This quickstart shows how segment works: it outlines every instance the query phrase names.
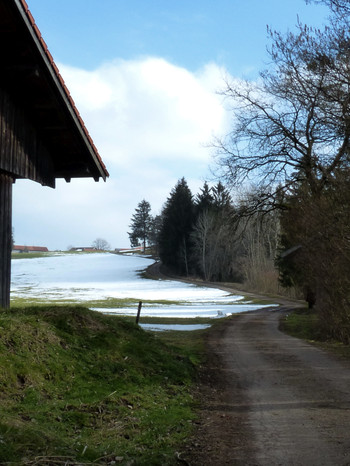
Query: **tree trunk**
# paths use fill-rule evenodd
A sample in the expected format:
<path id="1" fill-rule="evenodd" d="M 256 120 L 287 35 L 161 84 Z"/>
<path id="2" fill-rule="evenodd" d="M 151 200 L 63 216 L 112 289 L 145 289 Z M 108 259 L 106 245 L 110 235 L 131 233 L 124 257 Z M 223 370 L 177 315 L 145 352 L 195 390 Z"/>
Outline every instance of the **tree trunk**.
<path id="1" fill-rule="evenodd" d="M 189 274 L 188 266 L 187 253 L 187 248 L 186 239 L 187 238 L 183 237 L 183 255 L 184 261 L 186 272 L 186 276 L 190 275 Z"/>

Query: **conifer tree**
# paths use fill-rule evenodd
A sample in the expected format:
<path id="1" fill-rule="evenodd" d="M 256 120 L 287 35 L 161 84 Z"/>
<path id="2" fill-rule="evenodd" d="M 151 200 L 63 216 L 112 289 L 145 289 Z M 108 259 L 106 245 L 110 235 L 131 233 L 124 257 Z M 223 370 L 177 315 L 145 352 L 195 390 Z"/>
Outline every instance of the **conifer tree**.
<path id="1" fill-rule="evenodd" d="M 150 235 L 152 224 L 151 208 L 150 203 L 143 199 L 138 205 L 131 219 L 131 225 L 130 223 L 131 232 L 128 233 L 130 240 L 131 246 L 134 247 L 138 246 L 140 240 L 143 245 L 144 251 Z"/>
<path id="2" fill-rule="evenodd" d="M 212 189 L 213 197 L 213 204 L 217 210 L 221 211 L 229 207 L 231 207 L 232 201 L 231 196 L 229 192 L 221 182 L 219 181 L 216 186 L 215 185 Z"/>
<path id="3" fill-rule="evenodd" d="M 165 204 L 162 214 L 162 225 L 160 230 L 159 245 L 159 249 L 160 257 L 164 265 L 168 266 L 178 273 L 189 273 L 190 247 L 191 249 L 190 235 L 193 227 L 194 213 L 194 208 L 193 197 L 185 179 L 183 178 L 177 182 Z"/>
<path id="4" fill-rule="evenodd" d="M 212 192 L 212 188 L 209 188 L 209 184 L 205 181 L 202 188 L 200 188 L 200 193 L 196 195 L 195 202 L 197 213 L 198 214 L 199 214 L 204 211 L 209 210 L 213 205 L 214 198 L 213 197 Z"/>

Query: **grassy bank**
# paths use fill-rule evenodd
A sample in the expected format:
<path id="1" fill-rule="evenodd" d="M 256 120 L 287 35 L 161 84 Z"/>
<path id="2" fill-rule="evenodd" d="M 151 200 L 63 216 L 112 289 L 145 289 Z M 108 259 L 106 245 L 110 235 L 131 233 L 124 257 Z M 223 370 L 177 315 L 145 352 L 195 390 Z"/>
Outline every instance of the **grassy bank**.
<path id="1" fill-rule="evenodd" d="M 281 330 L 292 336 L 303 339 L 322 348 L 335 353 L 340 356 L 350 359 L 350 347 L 340 342 L 328 339 L 324 329 L 319 319 L 317 312 L 304 308 L 293 311 L 283 318 L 280 325 Z"/>
<path id="2" fill-rule="evenodd" d="M 145 332 L 134 324 L 121 318 L 105 316 L 83 308 L 62 306 L 19 309 L 0 311 L 0 398 L 2 415 L 0 421 L 0 464 L 101 464 L 168 465 L 177 464 L 176 453 L 190 432 L 193 415 L 193 402 L 190 391 L 198 355 L 198 341 L 192 336 L 190 345 L 182 340 L 181 344 L 170 345 L 161 338 Z"/>
<path id="3" fill-rule="evenodd" d="M 56 255 L 56 253 L 48 252 L 43 252 L 45 253 L 40 252 L 37 252 L 33 253 L 13 253 L 11 254 L 11 258 L 12 260 L 21 259 L 29 259 L 42 258 L 51 257 L 55 255 Z"/>

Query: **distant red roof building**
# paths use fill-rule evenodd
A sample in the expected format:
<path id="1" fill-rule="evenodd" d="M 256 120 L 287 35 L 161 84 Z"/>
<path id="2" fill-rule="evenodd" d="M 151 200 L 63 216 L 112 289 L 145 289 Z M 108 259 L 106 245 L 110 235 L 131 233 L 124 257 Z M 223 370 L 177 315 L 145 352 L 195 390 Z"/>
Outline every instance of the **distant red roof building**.
<path id="1" fill-rule="evenodd" d="M 144 252 L 144 248 L 142 244 L 141 246 L 139 246 L 131 248 L 122 248 L 116 249 L 116 252 L 123 253 L 141 252 Z"/>
<path id="2" fill-rule="evenodd" d="M 48 252 L 48 248 L 47 247 L 33 246 L 24 246 L 14 245 L 12 249 L 13 252 L 23 253 L 30 252 L 28 253 L 39 252 Z"/>

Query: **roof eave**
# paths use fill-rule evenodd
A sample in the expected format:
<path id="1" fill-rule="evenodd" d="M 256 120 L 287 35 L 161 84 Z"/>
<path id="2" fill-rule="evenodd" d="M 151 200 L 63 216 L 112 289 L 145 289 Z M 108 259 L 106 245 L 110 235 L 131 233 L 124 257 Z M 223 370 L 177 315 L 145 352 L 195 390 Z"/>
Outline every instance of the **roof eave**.
<path id="1" fill-rule="evenodd" d="M 52 56 L 38 28 L 35 23 L 34 19 L 30 12 L 27 4 L 25 0 L 14 0 L 26 26 L 37 47 L 38 50 L 51 78 L 57 89 L 77 128 L 84 143 L 90 154 L 98 173 L 98 178 L 96 174 L 91 175 L 96 181 L 100 176 L 105 181 L 109 174 L 78 111 L 73 99 L 61 75 L 57 66 L 54 61 Z"/>

